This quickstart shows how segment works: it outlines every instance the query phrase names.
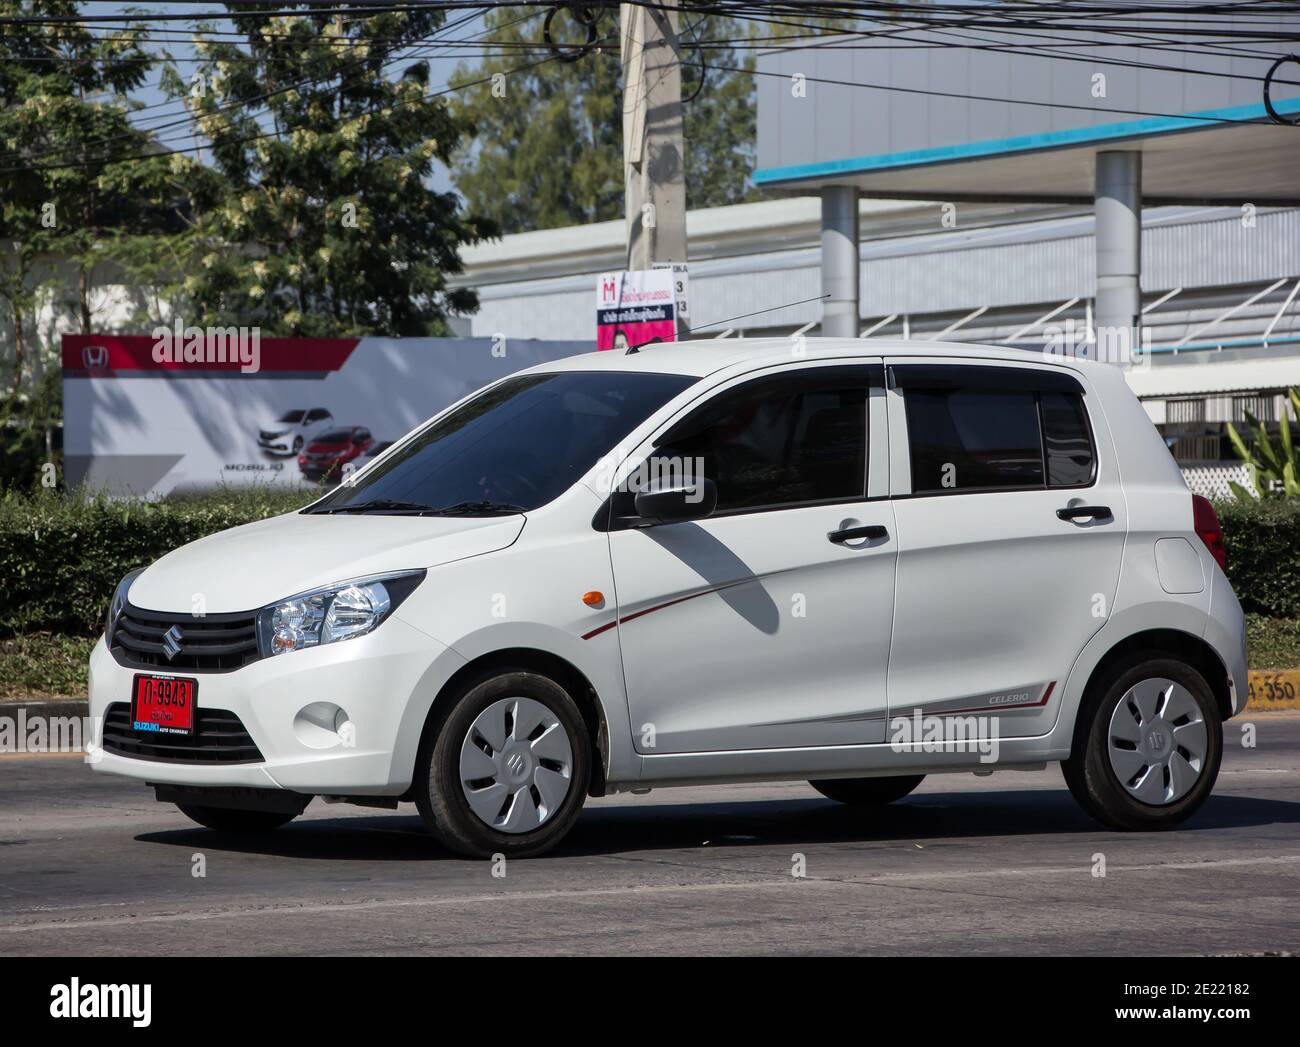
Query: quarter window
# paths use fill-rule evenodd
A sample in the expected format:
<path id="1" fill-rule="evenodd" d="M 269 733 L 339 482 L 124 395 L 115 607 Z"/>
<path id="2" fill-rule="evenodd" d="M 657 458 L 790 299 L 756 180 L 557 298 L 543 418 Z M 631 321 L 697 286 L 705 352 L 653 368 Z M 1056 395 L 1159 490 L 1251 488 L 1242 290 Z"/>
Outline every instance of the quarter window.
<path id="1" fill-rule="evenodd" d="M 1044 447 L 1049 487 L 1085 485 L 1091 480 L 1094 460 L 1084 406 L 1080 397 L 1072 394 L 1045 392 L 1040 394 L 1040 406 L 1044 436 Z"/>

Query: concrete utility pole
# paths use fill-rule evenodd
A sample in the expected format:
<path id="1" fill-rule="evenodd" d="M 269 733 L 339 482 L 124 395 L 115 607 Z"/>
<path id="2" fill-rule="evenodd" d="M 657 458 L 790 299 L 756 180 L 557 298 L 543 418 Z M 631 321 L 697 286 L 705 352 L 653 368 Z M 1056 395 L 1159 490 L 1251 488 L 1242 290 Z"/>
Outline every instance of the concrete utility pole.
<path id="1" fill-rule="evenodd" d="M 621 55 L 624 79 L 623 127 L 627 237 L 626 269 L 649 270 L 657 263 L 685 263 L 687 259 L 682 102 L 681 93 L 679 19 L 675 0 L 662 0 L 653 8 L 624 3 L 620 5 Z"/>

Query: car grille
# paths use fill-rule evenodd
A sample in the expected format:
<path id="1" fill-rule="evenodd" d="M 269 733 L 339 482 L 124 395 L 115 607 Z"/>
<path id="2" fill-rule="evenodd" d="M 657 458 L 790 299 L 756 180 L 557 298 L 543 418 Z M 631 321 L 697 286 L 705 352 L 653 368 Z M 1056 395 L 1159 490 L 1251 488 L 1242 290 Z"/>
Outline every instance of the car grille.
<path id="1" fill-rule="evenodd" d="M 261 440 L 268 442 L 275 440 L 280 440 L 282 441 L 285 434 L 277 432 L 273 432 L 262 430 L 259 434 Z"/>
<path id="2" fill-rule="evenodd" d="M 209 672 L 228 672 L 259 659 L 256 632 L 256 616 L 253 611 L 199 616 L 141 610 L 128 604 L 119 616 L 109 647 L 119 663 L 139 668 L 185 669 Z M 173 658 L 168 658 L 164 646 L 164 637 L 173 626 L 180 632 L 179 649 Z"/>
<path id="3" fill-rule="evenodd" d="M 262 763 L 264 758 L 237 715 L 229 711 L 206 708 L 195 708 L 195 729 L 193 735 L 172 735 L 153 733 L 138 733 L 133 730 L 129 703 L 120 702 L 108 705 L 104 718 L 101 739 L 105 751 L 130 758 L 178 763 Z"/>

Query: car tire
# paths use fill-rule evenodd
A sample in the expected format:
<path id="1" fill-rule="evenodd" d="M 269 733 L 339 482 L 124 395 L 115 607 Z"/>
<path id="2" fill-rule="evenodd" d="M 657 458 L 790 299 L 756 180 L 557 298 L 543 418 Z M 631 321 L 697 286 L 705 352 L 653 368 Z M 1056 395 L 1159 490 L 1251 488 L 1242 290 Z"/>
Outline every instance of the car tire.
<path id="1" fill-rule="evenodd" d="M 868 807 L 886 805 L 908 796 L 924 779 L 925 775 L 820 780 L 813 780 L 808 783 L 825 797 L 847 805 Z"/>
<path id="2" fill-rule="evenodd" d="M 1198 810 L 1214 787 L 1222 755 L 1222 719 L 1214 694 L 1202 674 L 1187 663 L 1165 656 L 1144 655 L 1121 664 L 1085 696 L 1079 712 L 1072 755 L 1062 765 L 1065 780 L 1079 805 L 1096 820 L 1112 828 L 1133 831 L 1156 831 L 1174 828 Z"/>
<path id="3" fill-rule="evenodd" d="M 585 720 L 570 694 L 552 679 L 532 671 L 505 671 L 472 683 L 446 703 L 445 713 L 431 724 L 429 738 L 421 750 L 415 794 L 417 808 L 431 832 L 448 848 L 467 857 L 483 858 L 501 854 L 511 857 L 537 856 L 553 847 L 566 835 L 581 811 L 590 778 L 590 742 Z"/>
<path id="4" fill-rule="evenodd" d="M 266 832 L 279 828 L 295 818 L 295 813 L 268 811 L 255 811 L 187 804 L 177 804 L 178 809 L 195 822 L 207 828 L 221 832 L 247 834 Z"/>

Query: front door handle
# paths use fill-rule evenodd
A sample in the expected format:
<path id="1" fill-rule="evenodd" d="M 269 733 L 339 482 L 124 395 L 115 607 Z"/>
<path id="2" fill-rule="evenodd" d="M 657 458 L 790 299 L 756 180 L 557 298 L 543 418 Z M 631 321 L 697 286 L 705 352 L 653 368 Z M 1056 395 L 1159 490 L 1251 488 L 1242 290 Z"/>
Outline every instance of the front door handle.
<path id="1" fill-rule="evenodd" d="M 1098 520 L 1113 519 L 1113 514 L 1109 506 L 1095 505 L 1076 505 L 1056 510 L 1056 515 L 1062 520 L 1093 519 Z"/>
<path id="2" fill-rule="evenodd" d="M 881 525 L 862 525 L 828 532 L 827 537 L 832 543 L 841 544 L 849 541 L 861 539 L 877 539 L 889 537 L 887 529 Z"/>

